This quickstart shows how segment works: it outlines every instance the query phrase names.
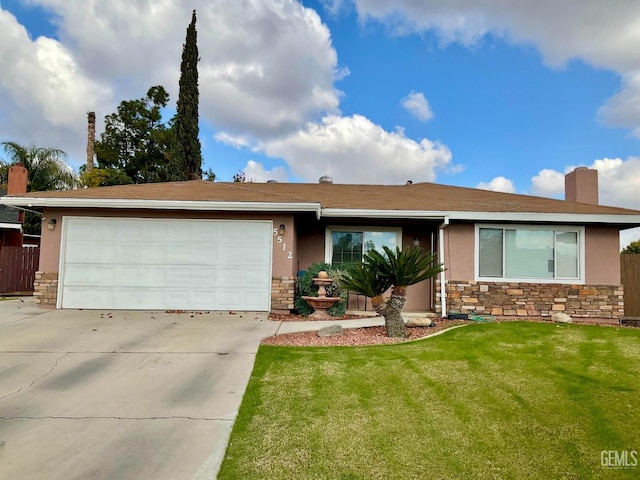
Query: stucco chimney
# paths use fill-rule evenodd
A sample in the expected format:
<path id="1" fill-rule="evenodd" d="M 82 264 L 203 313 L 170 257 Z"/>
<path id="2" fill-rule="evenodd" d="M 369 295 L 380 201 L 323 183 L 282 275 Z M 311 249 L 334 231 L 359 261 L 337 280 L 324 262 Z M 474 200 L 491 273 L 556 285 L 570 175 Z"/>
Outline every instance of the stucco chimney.
<path id="1" fill-rule="evenodd" d="M 579 167 L 574 170 L 565 176 L 565 200 L 570 201 L 597 205 L 599 203 L 598 198 L 598 174 L 597 170 L 584 167 Z"/>
<path id="2" fill-rule="evenodd" d="M 7 196 L 22 194 L 27 192 L 28 176 L 26 168 L 22 165 L 13 165 L 9 167 L 8 177 L 7 192 Z"/>

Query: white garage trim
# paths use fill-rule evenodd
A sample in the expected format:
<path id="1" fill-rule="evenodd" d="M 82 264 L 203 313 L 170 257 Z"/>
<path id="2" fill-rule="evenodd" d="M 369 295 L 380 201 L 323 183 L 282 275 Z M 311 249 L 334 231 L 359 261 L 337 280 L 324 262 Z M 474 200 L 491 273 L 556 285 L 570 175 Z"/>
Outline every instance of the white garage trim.
<path id="1" fill-rule="evenodd" d="M 269 311 L 271 298 L 273 235 L 273 221 L 132 218 L 128 217 L 87 217 L 65 216 L 62 220 L 57 308 L 173 310 L 242 310 Z"/>

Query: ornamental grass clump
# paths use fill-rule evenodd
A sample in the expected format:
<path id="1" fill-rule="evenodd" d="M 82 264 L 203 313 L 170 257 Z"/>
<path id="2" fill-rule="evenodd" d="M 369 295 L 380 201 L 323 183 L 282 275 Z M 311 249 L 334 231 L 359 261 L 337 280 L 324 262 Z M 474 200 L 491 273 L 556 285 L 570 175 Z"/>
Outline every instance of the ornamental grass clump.
<path id="1" fill-rule="evenodd" d="M 350 265 L 340 280 L 341 286 L 348 291 L 364 295 L 371 298 L 373 307 L 376 312 L 384 317 L 388 337 L 407 337 L 407 332 L 401 313 L 406 303 L 406 287 L 433 277 L 444 270 L 443 265 L 437 262 L 437 256 L 433 252 L 424 250 L 419 245 L 402 250 L 398 247 L 394 250 L 384 245 L 384 254 L 374 250 L 370 250 L 363 255 L 363 262 Z M 386 298 L 382 296 L 391 287 L 391 294 Z"/>

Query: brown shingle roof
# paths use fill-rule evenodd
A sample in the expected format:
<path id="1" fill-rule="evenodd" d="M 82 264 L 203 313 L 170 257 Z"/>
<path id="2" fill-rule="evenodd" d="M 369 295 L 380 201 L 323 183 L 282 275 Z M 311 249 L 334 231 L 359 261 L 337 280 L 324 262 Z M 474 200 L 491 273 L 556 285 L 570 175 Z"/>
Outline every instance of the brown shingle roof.
<path id="1" fill-rule="evenodd" d="M 338 184 L 282 183 L 217 183 L 201 180 L 196 181 L 129 185 L 60 191 L 32 192 L 20 196 L 38 198 L 162 200 L 173 201 L 261 202 L 268 203 L 320 203 L 323 208 L 350 209 L 427 211 L 434 212 L 504 212 L 625 215 L 640 215 L 640 211 L 622 208 L 569 202 L 553 199 L 429 183 L 416 183 L 409 185 L 360 185 Z M 37 207 L 37 200 L 32 204 Z"/>

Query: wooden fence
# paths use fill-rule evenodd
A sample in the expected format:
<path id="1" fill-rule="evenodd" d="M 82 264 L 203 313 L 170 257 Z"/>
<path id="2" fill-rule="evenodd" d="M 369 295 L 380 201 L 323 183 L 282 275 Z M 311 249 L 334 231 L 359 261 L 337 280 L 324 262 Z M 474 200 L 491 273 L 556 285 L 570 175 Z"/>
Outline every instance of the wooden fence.
<path id="1" fill-rule="evenodd" d="M 625 317 L 640 317 L 640 254 L 621 254 L 621 278 L 624 289 L 624 313 Z"/>
<path id="2" fill-rule="evenodd" d="M 39 262 L 40 248 L 26 247 L 2 246 L 0 249 L 0 294 L 12 294 L 33 292 L 34 286 L 35 273 L 38 268 Z"/>

